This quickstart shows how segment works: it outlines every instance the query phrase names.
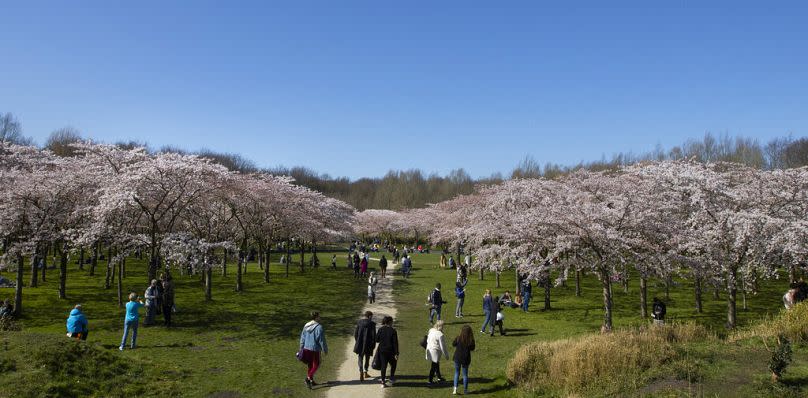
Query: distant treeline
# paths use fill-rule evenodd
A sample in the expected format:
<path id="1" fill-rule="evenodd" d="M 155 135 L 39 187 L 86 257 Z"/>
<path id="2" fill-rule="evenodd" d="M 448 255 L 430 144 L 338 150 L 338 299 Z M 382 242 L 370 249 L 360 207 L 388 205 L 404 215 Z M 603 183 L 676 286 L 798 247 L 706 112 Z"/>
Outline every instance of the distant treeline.
<path id="1" fill-rule="evenodd" d="M 525 157 L 506 178 L 498 172 L 486 178 L 474 179 L 462 168 L 451 171 L 447 176 L 441 176 L 435 173 L 427 174 L 420 170 L 390 171 L 382 178 L 362 178 L 352 181 L 346 177 L 332 177 L 304 167 L 292 167 L 260 168 L 252 161 L 237 154 L 223 153 L 205 149 L 193 152 L 177 147 L 162 147 L 155 152 L 193 153 L 210 159 L 230 169 L 245 172 L 265 172 L 277 175 L 289 175 L 295 178 L 296 183 L 348 203 L 360 210 L 371 208 L 390 209 L 416 208 L 446 200 L 458 195 L 471 193 L 477 184 L 496 184 L 507 178 L 545 177 L 552 178 L 583 168 L 594 170 L 606 170 L 640 162 L 687 158 L 702 162 L 725 161 L 740 163 L 762 169 L 778 169 L 798 167 L 808 165 L 808 136 L 797 139 L 790 136 L 773 139 L 764 145 L 754 138 L 732 137 L 726 134 L 717 136 L 708 133 L 700 140 L 689 140 L 681 145 L 667 150 L 661 147 L 647 153 L 635 154 L 630 152 L 615 154 L 612 158 L 571 165 L 548 163 L 542 164 L 531 156 Z M 81 134 L 76 130 L 68 127 L 54 131 L 43 146 L 62 156 L 72 156 L 70 143 L 82 140 Z M 22 134 L 19 122 L 10 113 L 0 114 L 0 140 L 30 145 L 33 141 Z M 144 142 L 118 142 L 121 147 L 150 147 Z"/>

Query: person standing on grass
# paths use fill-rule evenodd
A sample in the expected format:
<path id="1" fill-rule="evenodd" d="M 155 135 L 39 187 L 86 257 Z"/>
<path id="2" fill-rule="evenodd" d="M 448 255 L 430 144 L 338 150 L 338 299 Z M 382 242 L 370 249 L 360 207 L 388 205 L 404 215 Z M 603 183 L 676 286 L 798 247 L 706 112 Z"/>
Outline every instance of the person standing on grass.
<path id="1" fill-rule="evenodd" d="M 452 344 L 455 349 L 453 357 L 455 371 L 454 372 L 454 383 L 453 394 L 457 394 L 458 380 L 462 369 L 463 385 L 463 395 L 468 394 L 468 370 L 471 360 L 471 351 L 475 351 L 475 342 L 472 330 L 469 325 L 464 325 L 461 330 L 460 334 L 455 338 Z"/>
<path id="2" fill-rule="evenodd" d="M 71 311 L 66 323 L 67 336 L 79 340 L 86 340 L 88 333 L 88 321 L 82 311 L 82 304 L 77 304 Z"/>
<path id="3" fill-rule="evenodd" d="M 492 322 L 492 316 L 493 300 L 491 296 L 491 290 L 486 288 L 483 298 L 483 302 L 484 322 L 481 329 L 481 333 L 486 333 L 487 326 Z M 493 323 L 492 328 L 493 330 Z"/>
<path id="4" fill-rule="evenodd" d="M 388 262 L 384 254 L 381 258 L 379 264 L 381 275 L 382 278 L 386 278 L 386 271 L 388 264 Z"/>
<path id="5" fill-rule="evenodd" d="M 446 268 L 447 262 L 446 258 L 445 253 L 441 253 L 440 261 L 439 264 L 441 268 Z"/>
<path id="6" fill-rule="evenodd" d="M 439 319 L 429 331 L 427 337 L 426 358 L 431 364 L 428 381 L 428 384 L 432 385 L 436 376 L 438 381 L 441 382 L 445 381 L 440 372 L 439 362 L 442 356 L 447 359 L 449 358 L 444 336 L 443 331 L 444 322 Z"/>
<path id="7" fill-rule="evenodd" d="M 332 271 L 333 270 L 337 270 L 337 258 L 336 254 L 333 254 L 331 260 Z"/>
<path id="8" fill-rule="evenodd" d="M 162 291 L 162 298 L 161 302 L 164 320 L 164 324 L 167 328 L 172 326 L 172 317 L 174 309 L 174 285 L 170 274 L 165 274 L 161 284 L 163 288 Z"/>
<path id="9" fill-rule="evenodd" d="M 360 258 L 357 252 L 354 252 L 353 260 L 354 278 L 359 278 L 360 276 Z"/>
<path id="10" fill-rule="evenodd" d="M 163 305 L 162 300 L 164 292 L 163 291 L 163 287 L 162 282 L 166 277 L 164 273 L 161 273 L 157 282 L 155 288 L 156 297 L 154 301 L 155 310 L 155 314 L 158 315 L 162 314 Z"/>
<path id="11" fill-rule="evenodd" d="M 323 328 L 320 322 L 320 314 L 316 311 L 311 311 L 311 320 L 305 324 L 300 337 L 300 348 L 303 352 L 303 357 L 302 361 L 307 365 L 307 376 L 305 380 L 306 385 L 310 389 L 317 384 L 314 380 L 314 375 L 319 367 L 321 362 L 321 352 L 327 356 L 328 349 Z"/>
<path id="12" fill-rule="evenodd" d="M 653 299 L 652 312 L 652 316 L 654 320 L 653 323 L 656 325 L 663 325 L 666 313 L 666 307 L 665 303 L 655 296 Z"/>
<path id="13" fill-rule="evenodd" d="M 376 332 L 376 324 L 372 321 L 373 313 L 367 310 L 364 314 L 365 318 L 358 321 L 354 332 L 355 342 L 353 352 L 358 355 L 359 379 L 363 382 L 366 378 L 370 378 L 368 371 L 370 359 L 373 355 L 374 347 L 377 339 Z"/>
<path id="14" fill-rule="evenodd" d="M 154 318 L 156 313 L 156 309 L 157 305 L 156 300 L 158 295 L 157 286 L 157 279 L 151 281 L 151 283 L 145 292 L 144 297 L 146 299 L 145 304 L 147 311 L 146 318 L 144 322 L 144 326 L 151 326 L 154 322 Z"/>
<path id="15" fill-rule="evenodd" d="M 381 368 L 381 383 L 383 388 L 386 387 L 386 375 L 387 365 L 390 364 L 390 375 L 389 380 L 391 385 L 394 384 L 395 375 L 399 353 L 399 348 L 397 332 L 392 326 L 393 320 L 392 316 L 385 316 L 382 321 L 382 326 L 376 334 L 377 352 L 379 356 Z"/>
<path id="16" fill-rule="evenodd" d="M 491 332 L 490 334 L 492 338 L 494 335 L 495 326 L 499 326 L 500 335 L 502 336 L 506 335 L 503 329 L 503 324 L 504 316 L 501 311 L 499 297 L 493 297 L 491 304 Z"/>
<path id="17" fill-rule="evenodd" d="M 123 336 L 119 350 L 123 352 L 130 329 L 132 331 L 131 348 L 132 349 L 136 348 L 136 343 L 139 319 L 139 309 L 145 306 L 142 300 L 138 300 L 137 293 L 129 293 L 129 301 L 126 305 L 126 312 L 124 324 L 124 331 Z"/>
<path id="18" fill-rule="evenodd" d="M 436 315 L 439 322 L 441 319 L 441 315 L 442 305 L 447 302 L 442 299 L 441 288 L 441 283 L 436 283 L 435 287 L 429 296 L 430 310 L 429 320 L 431 325 L 433 322 Z"/>
<path id="19" fill-rule="evenodd" d="M 530 280 L 526 279 L 522 283 L 522 310 L 527 313 L 529 308 L 529 303 L 532 293 L 532 286 Z"/>
<path id="20" fill-rule="evenodd" d="M 456 282 L 455 293 L 457 300 L 455 315 L 455 317 L 463 318 L 462 308 L 463 309 L 465 294 L 465 287 L 467 282 L 465 283 Z"/>

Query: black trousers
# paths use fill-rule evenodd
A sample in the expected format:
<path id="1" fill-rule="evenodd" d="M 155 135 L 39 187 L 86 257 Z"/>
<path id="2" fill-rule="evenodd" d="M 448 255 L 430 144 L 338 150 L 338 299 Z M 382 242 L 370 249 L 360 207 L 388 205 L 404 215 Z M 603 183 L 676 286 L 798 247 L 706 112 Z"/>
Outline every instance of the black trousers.
<path id="1" fill-rule="evenodd" d="M 497 321 L 494 321 L 491 326 L 491 336 L 495 335 L 494 334 L 495 329 L 493 328 L 498 325 L 499 327 L 500 335 L 505 335 L 504 331 L 503 330 L 503 321 L 501 320 Z"/>
<path id="2" fill-rule="evenodd" d="M 388 363 L 390 366 L 390 379 L 395 378 L 395 374 L 397 365 L 397 361 L 394 354 L 390 353 L 386 353 L 380 352 L 379 356 L 381 367 L 381 379 L 382 381 L 386 380 L 386 373 Z"/>
<path id="3" fill-rule="evenodd" d="M 431 383 L 436 375 L 438 379 L 442 379 L 442 375 L 441 375 L 439 366 L 439 362 L 431 362 L 431 366 L 429 376 L 429 380 Z"/>

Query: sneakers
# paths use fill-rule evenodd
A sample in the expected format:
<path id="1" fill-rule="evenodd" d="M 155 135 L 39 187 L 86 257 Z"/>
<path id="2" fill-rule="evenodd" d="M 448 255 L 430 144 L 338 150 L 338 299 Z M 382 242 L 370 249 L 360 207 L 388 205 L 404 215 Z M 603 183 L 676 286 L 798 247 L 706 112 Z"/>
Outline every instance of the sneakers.
<path id="1" fill-rule="evenodd" d="M 119 351 L 124 351 L 124 346 L 119 346 Z"/>
<path id="2" fill-rule="evenodd" d="M 312 381 L 312 380 L 307 377 L 305 380 L 305 381 L 307 388 L 312 389 L 313 382 Z"/>
<path id="3" fill-rule="evenodd" d="M 365 371 L 364 374 L 364 378 L 366 379 L 370 379 L 371 377 L 367 371 Z"/>
<path id="4" fill-rule="evenodd" d="M 365 373 L 361 372 L 360 371 L 359 378 L 360 382 L 364 381 L 365 377 Z"/>
<path id="5" fill-rule="evenodd" d="M 453 388 L 453 393 L 451 394 L 456 395 L 457 395 L 457 388 L 455 388 L 457 387 Z"/>
<path id="6" fill-rule="evenodd" d="M 381 382 L 381 388 L 386 388 L 387 386 L 385 380 L 382 379 Z"/>

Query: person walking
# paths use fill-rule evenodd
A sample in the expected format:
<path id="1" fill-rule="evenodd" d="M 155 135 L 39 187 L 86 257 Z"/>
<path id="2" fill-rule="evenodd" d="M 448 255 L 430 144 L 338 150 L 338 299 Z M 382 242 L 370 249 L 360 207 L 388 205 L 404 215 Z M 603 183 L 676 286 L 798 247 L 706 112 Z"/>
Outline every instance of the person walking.
<path id="1" fill-rule="evenodd" d="M 370 358 L 372 357 L 376 340 L 376 323 L 372 321 L 373 313 L 370 311 L 365 311 L 363 319 L 359 320 L 356 326 L 354 335 L 355 341 L 353 352 L 358 355 L 359 379 L 363 381 L 371 376 L 368 373 Z"/>
<path id="2" fill-rule="evenodd" d="M 302 360 L 307 366 L 307 376 L 305 380 L 306 385 L 310 389 L 317 384 L 314 380 L 314 375 L 320 366 L 321 360 L 321 352 L 327 356 L 328 350 L 323 326 L 319 323 L 320 319 L 320 314 L 316 311 L 311 311 L 311 320 L 305 324 L 301 333 L 299 345 L 302 352 Z"/>
<path id="3" fill-rule="evenodd" d="M 530 299 L 532 295 L 532 286 L 530 280 L 526 279 L 522 283 L 522 309 L 524 312 L 528 312 L 529 305 Z"/>
<path id="4" fill-rule="evenodd" d="M 374 274 L 373 272 L 370 272 L 370 275 L 368 279 L 368 300 L 369 304 L 373 304 L 375 302 L 376 292 L 376 287 L 378 283 L 378 279 Z"/>
<path id="5" fill-rule="evenodd" d="M 483 302 L 484 322 L 481 329 L 481 333 L 486 333 L 487 326 L 492 322 L 491 312 L 493 305 L 493 300 L 491 296 L 491 289 L 486 289 L 483 298 Z"/>
<path id="6" fill-rule="evenodd" d="M 123 352 L 130 329 L 132 332 L 132 336 L 130 348 L 132 349 L 136 348 L 136 343 L 139 319 L 139 309 L 145 306 L 142 300 L 138 300 L 137 293 L 129 293 L 129 301 L 126 305 L 126 312 L 124 324 L 124 331 L 123 336 L 119 350 Z"/>
<path id="7" fill-rule="evenodd" d="M 172 314 L 173 316 L 175 302 L 174 301 L 174 285 L 170 274 L 165 274 L 162 283 L 162 308 L 164 320 L 164 326 L 168 327 L 172 327 Z"/>
<path id="8" fill-rule="evenodd" d="M 337 258 L 336 254 L 333 254 L 331 260 L 331 264 L 332 270 L 337 270 Z"/>
<path id="9" fill-rule="evenodd" d="M 379 357 L 381 368 L 381 383 L 383 388 L 386 387 L 387 376 L 386 372 L 388 363 L 390 366 L 390 374 L 389 381 L 391 385 L 394 384 L 395 375 L 399 353 L 399 344 L 396 330 L 392 327 L 393 319 L 391 316 L 385 316 L 382 321 L 382 327 L 376 332 L 376 341 L 378 344 L 376 353 Z"/>
<path id="10" fill-rule="evenodd" d="M 500 335 L 504 336 L 505 334 L 503 330 L 503 323 L 504 317 L 501 311 L 501 309 L 499 297 L 494 297 L 491 302 L 491 337 L 495 336 L 494 335 L 495 326 L 499 326 Z"/>
<path id="11" fill-rule="evenodd" d="M 457 300 L 456 308 L 455 313 L 455 317 L 463 318 L 462 308 L 463 309 L 465 294 L 465 288 L 467 281 L 466 283 L 456 282 L 455 293 Z"/>
<path id="12" fill-rule="evenodd" d="M 362 278 L 363 278 L 367 277 L 368 269 L 368 259 L 367 255 L 366 255 L 362 257 L 360 264 L 360 274 Z"/>
<path id="13" fill-rule="evenodd" d="M 409 278 L 411 271 L 412 263 L 410 257 L 406 254 L 403 255 L 402 264 L 402 274 L 404 278 Z"/>
<path id="14" fill-rule="evenodd" d="M 429 319 L 431 325 L 434 321 L 436 315 L 439 322 L 441 319 L 441 315 L 442 305 L 447 302 L 442 299 L 441 288 L 441 283 L 436 283 L 435 287 L 431 293 L 429 297 L 430 310 Z"/>
<path id="15" fill-rule="evenodd" d="M 379 264 L 381 276 L 382 278 L 386 278 L 386 270 L 388 266 L 388 262 L 384 254 L 381 258 Z"/>
<path id="16" fill-rule="evenodd" d="M 475 342 L 472 330 L 469 325 L 464 325 L 461 330 L 460 334 L 453 341 L 452 346 L 456 348 L 453 357 L 455 371 L 454 372 L 454 383 L 453 394 L 457 394 L 458 380 L 462 369 L 463 387 L 463 395 L 468 394 L 468 369 L 471 362 L 471 351 L 475 351 Z"/>
<path id="17" fill-rule="evenodd" d="M 446 347 L 444 335 L 442 330 L 444 325 L 443 321 L 439 319 L 429 331 L 427 337 L 426 358 L 431 364 L 428 381 L 430 385 L 434 383 L 434 378 L 437 377 L 437 381 L 442 382 L 446 380 L 441 375 L 439 363 L 442 356 L 448 359 L 448 352 Z"/>
<path id="18" fill-rule="evenodd" d="M 357 252 L 354 252 L 353 260 L 354 278 L 359 278 L 360 276 L 360 260 L 359 256 Z"/>
<path id="19" fill-rule="evenodd" d="M 68 337 L 74 338 L 78 340 L 86 340 L 88 333 L 88 321 L 82 311 L 82 304 L 77 304 L 71 311 L 69 317 L 67 318 L 66 325 L 67 333 Z"/>
<path id="20" fill-rule="evenodd" d="M 146 318 L 144 322 L 144 326 L 150 326 L 154 323 L 154 319 L 156 312 L 157 303 L 156 301 L 158 293 L 157 288 L 157 281 L 158 280 L 154 279 L 146 290 L 144 294 L 145 302 L 145 306 L 147 307 Z"/>

